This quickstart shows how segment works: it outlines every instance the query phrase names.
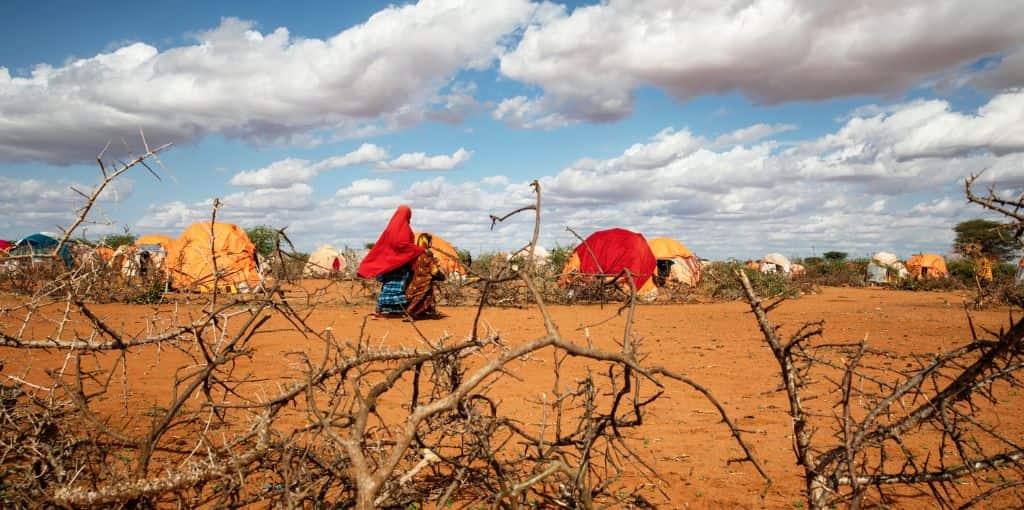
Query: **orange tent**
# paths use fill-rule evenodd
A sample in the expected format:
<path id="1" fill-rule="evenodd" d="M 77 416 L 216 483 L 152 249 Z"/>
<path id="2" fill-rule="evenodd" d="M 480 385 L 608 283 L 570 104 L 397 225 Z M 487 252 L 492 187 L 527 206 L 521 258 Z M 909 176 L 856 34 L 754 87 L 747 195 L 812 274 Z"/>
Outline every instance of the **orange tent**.
<path id="1" fill-rule="evenodd" d="M 689 249 L 679 241 L 671 238 L 659 237 L 647 241 L 658 262 L 658 275 L 666 281 L 681 283 L 691 286 L 695 286 L 699 283 L 701 276 L 701 266 L 699 261 Z"/>
<path id="2" fill-rule="evenodd" d="M 162 247 L 165 253 L 169 253 L 174 240 L 168 236 L 156 234 L 151 235 L 140 236 L 134 243 L 136 246 L 145 245 L 158 245 Z"/>
<path id="3" fill-rule="evenodd" d="M 944 260 L 940 255 L 924 253 L 913 256 L 907 261 L 906 265 L 912 277 L 916 279 L 929 278 L 941 278 L 948 277 L 948 271 Z"/>
<path id="4" fill-rule="evenodd" d="M 694 257 L 693 253 L 679 241 L 670 238 L 662 237 L 650 239 L 648 243 L 656 259 L 661 259 L 686 258 Z"/>
<path id="5" fill-rule="evenodd" d="M 113 258 L 115 254 L 115 250 L 109 247 L 104 246 L 100 246 L 95 249 L 95 253 L 101 257 L 104 262 L 109 262 Z"/>
<path id="6" fill-rule="evenodd" d="M 261 278 L 258 270 L 255 247 L 244 230 L 233 224 L 219 223 L 212 224 L 212 246 L 211 242 L 211 222 L 202 222 L 191 225 L 171 246 L 165 264 L 165 269 L 169 272 L 172 287 L 177 290 L 211 292 L 215 286 L 229 292 L 246 292 L 255 290 L 259 286 Z M 214 266 L 218 272 L 215 276 Z"/>
<path id="7" fill-rule="evenodd" d="M 426 242 L 421 240 L 421 236 L 430 236 L 430 241 L 429 246 L 435 254 L 435 258 L 441 271 L 446 275 L 455 274 L 465 275 L 466 272 L 461 263 L 456 248 L 439 236 L 426 232 L 415 233 L 417 243 L 422 246 L 426 246 Z"/>

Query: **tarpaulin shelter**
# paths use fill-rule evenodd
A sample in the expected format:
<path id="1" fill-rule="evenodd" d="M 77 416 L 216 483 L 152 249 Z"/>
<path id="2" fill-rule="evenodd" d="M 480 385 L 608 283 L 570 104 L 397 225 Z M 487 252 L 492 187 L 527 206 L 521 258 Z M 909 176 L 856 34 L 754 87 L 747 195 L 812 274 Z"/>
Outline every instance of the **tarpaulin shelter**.
<path id="1" fill-rule="evenodd" d="M 154 270 L 162 270 L 164 264 L 175 241 L 168 236 L 156 234 L 152 234 L 139 237 L 134 244 L 138 251 L 135 256 L 138 260 L 136 262 L 141 269 L 151 265 Z"/>
<path id="2" fill-rule="evenodd" d="M 534 264 L 540 266 L 546 264 L 550 256 L 550 252 L 542 246 L 535 246 L 533 256 L 534 260 Z M 506 260 L 510 260 L 517 257 L 521 257 L 524 261 L 528 253 L 528 247 L 514 253 L 506 255 Z"/>
<path id="3" fill-rule="evenodd" d="M 927 253 L 922 253 L 912 257 L 907 261 L 906 266 L 911 276 L 916 279 L 935 278 L 941 278 L 948 277 L 948 271 L 944 259 L 939 255 Z"/>
<path id="4" fill-rule="evenodd" d="M 345 271 L 347 267 L 347 262 L 344 256 L 340 251 L 333 247 L 328 245 L 322 245 L 313 251 L 304 267 L 303 272 L 304 276 L 313 277 L 318 277 L 327 276 Z"/>
<path id="5" fill-rule="evenodd" d="M 59 241 L 47 235 L 41 233 L 37 233 L 28 236 L 18 241 L 10 251 L 10 255 L 33 255 L 36 261 L 38 257 L 51 256 L 57 248 Z M 69 244 L 65 243 L 60 249 L 59 256 L 65 267 L 70 268 L 73 266 L 73 258 Z"/>
<path id="6" fill-rule="evenodd" d="M 426 239 L 422 236 L 429 236 L 429 247 L 433 253 L 439 268 L 446 275 L 457 274 L 465 276 L 466 272 L 461 263 L 456 248 L 451 244 L 439 236 L 428 232 L 420 232 L 415 234 L 417 243 L 421 246 L 428 246 Z"/>
<path id="7" fill-rule="evenodd" d="M 139 247 L 156 245 L 161 247 L 165 253 L 169 253 L 174 240 L 168 236 L 157 234 L 152 234 L 139 237 L 134 244 Z"/>
<path id="8" fill-rule="evenodd" d="M 879 252 L 874 254 L 867 267 L 867 281 L 870 283 L 880 284 L 893 283 L 909 276 L 909 272 L 896 255 L 888 252 Z"/>
<path id="9" fill-rule="evenodd" d="M 792 265 L 788 258 L 778 253 L 770 253 L 764 257 L 760 265 L 759 270 L 763 273 L 773 273 L 780 272 L 786 274 L 790 273 Z"/>
<path id="10" fill-rule="evenodd" d="M 105 246 L 100 246 L 95 249 L 96 256 L 97 254 L 103 262 L 109 262 L 113 258 L 115 254 L 115 250 L 109 247 Z"/>
<path id="11" fill-rule="evenodd" d="M 186 291 L 211 292 L 215 286 L 228 292 L 250 292 L 256 290 L 261 282 L 256 256 L 256 249 L 244 230 L 233 224 L 202 222 L 189 226 L 171 246 L 164 266 L 170 277 L 172 289 Z"/>
<path id="12" fill-rule="evenodd" d="M 656 292 L 652 278 L 656 270 L 656 259 L 646 239 L 641 234 L 619 228 L 594 232 L 584 242 L 577 246 L 563 270 L 565 274 L 576 272 L 585 275 L 600 275 L 616 276 L 625 269 L 629 269 L 639 294 L 648 294 L 652 289 Z M 568 281 L 563 279 L 563 284 Z"/>
<path id="13" fill-rule="evenodd" d="M 657 274 L 660 280 L 667 282 L 672 282 L 695 286 L 699 283 L 701 276 L 701 263 L 693 253 L 681 242 L 672 238 L 660 237 L 647 241 L 657 261 Z"/>

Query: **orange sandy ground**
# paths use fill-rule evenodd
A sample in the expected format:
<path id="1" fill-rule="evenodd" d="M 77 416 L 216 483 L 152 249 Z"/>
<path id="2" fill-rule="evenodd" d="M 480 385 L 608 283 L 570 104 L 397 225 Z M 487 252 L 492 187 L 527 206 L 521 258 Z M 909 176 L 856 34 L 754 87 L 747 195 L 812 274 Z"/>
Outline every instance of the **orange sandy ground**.
<path id="1" fill-rule="evenodd" d="M 655 465 L 666 483 L 662 487 L 669 499 L 649 490 L 647 496 L 664 508 L 793 508 L 802 506 L 800 470 L 794 465 L 784 394 L 769 391 L 779 385 L 778 369 L 745 303 L 640 306 L 635 325 L 650 364 L 659 364 L 695 379 L 711 389 L 739 425 L 775 482 L 763 500 L 759 496 L 764 484 L 751 465 L 726 463 L 739 452 L 711 405 L 694 391 L 669 382 L 669 393 L 651 406 L 638 441 L 642 454 Z M 826 319 L 825 342 L 847 342 L 867 337 L 871 346 L 905 352 L 946 350 L 970 337 L 961 296 L 953 293 L 905 292 L 874 289 L 826 288 L 821 293 L 790 301 L 772 315 L 788 331 L 804 321 Z M 514 364 L 521 381 L 505 378 L 493 393 L 503 395 L 502 410 L 516 414 L 520 408 L 524 421 L 536 420 L 541 392 L 550 391 L 550 354 L 539 354 L 536 361 Z M 158 405 L 167 399 L 161 390 L 173 379 L 170 357 L 154 367 L 154 349 L 135 349 L 128 365 L 132 402 L 142 406 Z M 532 308 L 493 308 L 484 310 L 483 320 L 510 344 L 526 341 L 543 333 L 538 313 Z M 283 353 L 307 348 L 308 344 L 295 334 L 273 334 L 257 339 L 253 369 L 256 375 L 272 377 L 281 373 L 289 363 Z M 355 337 L 371 305 L 344 305 L 342 298 L 328 299 L 329 304 L 318 309 L 309 320 L 315 328 L 332 327 L 337 338 Z M 551 306 L 554 320 L 565 337 L 582 343 L 585 332 L 576 329 L 614 315 L 615 306 Z M 60 365 L 64 355 L 42 351 L 22 352 L 0 348 L 0 357 L 7 362 L 4 374 L 17 374 L 30 381 L 46 381 L 41 369 Z M 467 335 L 476 309 L 472 307 L 446 307 L 444 320 L 416 323 L 430 339 L 447 333 L 458 339 Z M 367 333 L 386 345 L 418 345 L 410 324 L 398 320 L 369 320 Z M 96 312 L 113 323 L 131 325 L 152 314 L 153 306 L 95 305 Z M 615 350 L 625 320 L 618 318 L 587 330 L 597 347 Z M 972 314 L 977 325 L 997 329 L 1006 323 L 1006 309 L 992 309 Z M 1016 429 L 1024 409 L 1004 408 L 1003 421 Z M 931 508 L 926 500 L 904 499 L 896 506 L 907 508 Z M 11 332 L 11 321 L 1 326 Z M 8 306 L 13 298 L 1 299 Z"/>

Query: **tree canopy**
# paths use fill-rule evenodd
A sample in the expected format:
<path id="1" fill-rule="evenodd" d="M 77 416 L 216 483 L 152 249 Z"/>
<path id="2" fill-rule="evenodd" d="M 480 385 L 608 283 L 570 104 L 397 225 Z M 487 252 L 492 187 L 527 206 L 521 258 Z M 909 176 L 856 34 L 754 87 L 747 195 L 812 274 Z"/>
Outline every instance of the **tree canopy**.
<path id="1" fill-rule="evenodd" d="M 833 251 L 827 251 L 822 254 L 824 259 L 830 262 L 841 262 L 846 260 L 848 256 L 847 252 Z"/>
<path id="2" fill-rule="evenodd" d="M 266 225 L 259 225 L 245 230 L 250 240 L 255 246 L 258 253 L 263 256 L 267 256 L 273 251 L 276 229 Z"/>
<path id="3" fill-rule="evenodd" d="M 994 221 L 982 219 L 974 219 L 959 223 L 953 228 L 956 235 L 954 243 L 954 250 L 961 255 L 969 256 L 984 255 L 1000 261 L 1005 261 L 1013 258 L 1019 248 L 1011 233 L 1007 229 L 1007 225 Z"/>
<path id="4" fill-rule="evenodd" d="M 100 244 L 115 249 L 123 245 L 133 245 L 138 236 L 130 233 L 126 232 L 121 234 L 110 234 L 105 236 L 101 239 Z"/>

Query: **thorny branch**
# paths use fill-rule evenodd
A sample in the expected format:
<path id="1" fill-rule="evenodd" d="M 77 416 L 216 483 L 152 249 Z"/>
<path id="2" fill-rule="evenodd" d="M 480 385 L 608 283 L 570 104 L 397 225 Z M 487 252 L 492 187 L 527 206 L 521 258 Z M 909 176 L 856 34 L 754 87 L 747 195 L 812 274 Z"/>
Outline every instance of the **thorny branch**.
<path id="1" fill-rule="evenodd" d="M 245 297 L 223 293 L 211 227 L 210 255 L 214 268 L 210 294 L 190 295 L 186 304 L 165 299 L 132 309 L 140 316 L 120 317 L 104 313 L 86 298 L 111 275 L 92 265 L 61 273 L 16 303 L 0 305 L 0 345 L 4 357 L 31 354 L 39 365 L 5 379 L 14 384 L 0 386 L 0 495 L 13 505 L 97 506 L 244 506 L 252 502 L 271 507 L 341 506 L 365 509 L 428 502 L 516 509 L 536 501 L 540 506 L 589 508 L 618 504 L 651 504 L 641 487 L 627 487 L 621 475 L 634 471 L 659 491 L 661 482 L 651 462 L 638 452 L 630 429 L 643 430 L 645 410 L 676 382 L 698 391 L 716 408 L 743 454 L 737 460 L 751 463 L 766 480 L 767 474 L 722 406 L 706 387 L 667 368 L 645 365 L 642 339 L 632 330 L 637 294 L 628 270 L 622 276 L 630 288 L 620 350 L 604 350 L 567 339 L 560 332 L 532 275 L 532 259 L 540 234 L 541 188 L 534 180 L 535 204 L 492 219 L 492 224 L 528 210 L 535 211 L 533 236 L 524 249 L 530 262 L 520 269 L 510 262 L 491 274 L 474 274 L 484 287 L 471 332 L 463 339 L 427 338 L 412 324 L 415 335 L 403 342 L 371 336 L 364 317 L 358 336 L 344 339 L 312 319 L 320 304 L 310 297 L 296 301 L 285 265 L 292 258 L 281 245 L 291 243 L 281 229 L 275 241 L 276 276 Z M 536 308 L 544 333 L 533 339 L 511 339 L 481 324 L 488 290 L 515 284 L 524 289 Z M 495 395 L 497 381 L 515 377 L 518 363 L 533 363 L 542 351 L 553 356 L 551 398 L 540 401 L 538 422 L 531 423 Z M 128 169 L 159 153 L 143 139 L 147 153 L 111 171 L 99 158 L 104 183 L 90 195 L 64 239 L 87 217 L 107 183 Z M 282 342 L 296 345 L 279 357 L 268 378 L 263 351 Z"/>

